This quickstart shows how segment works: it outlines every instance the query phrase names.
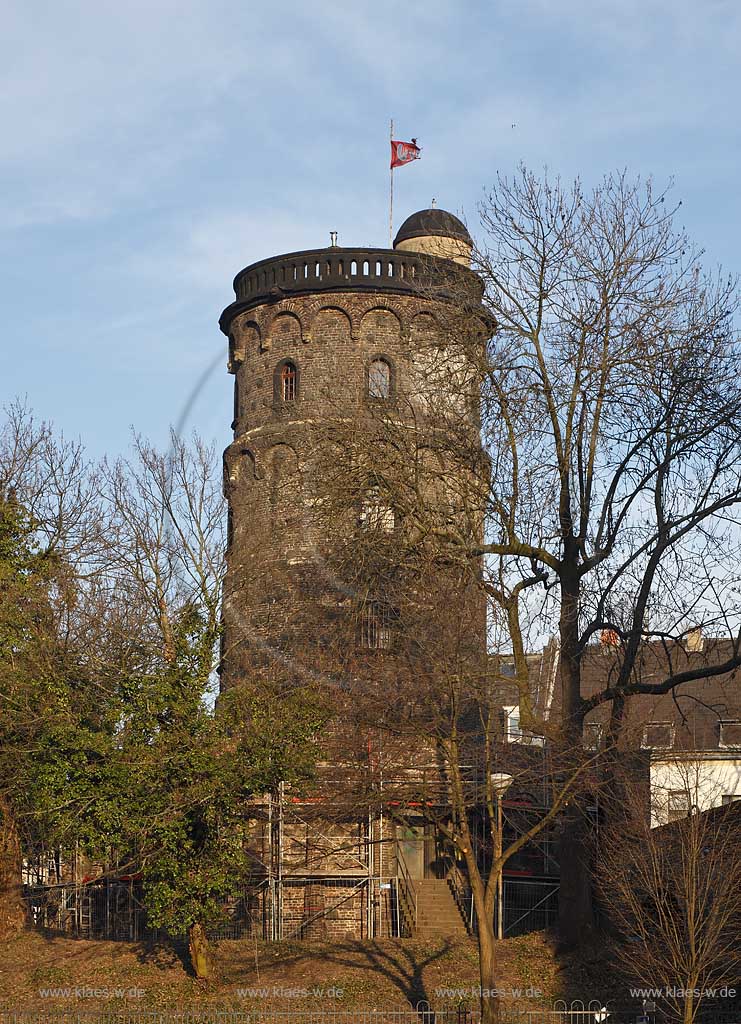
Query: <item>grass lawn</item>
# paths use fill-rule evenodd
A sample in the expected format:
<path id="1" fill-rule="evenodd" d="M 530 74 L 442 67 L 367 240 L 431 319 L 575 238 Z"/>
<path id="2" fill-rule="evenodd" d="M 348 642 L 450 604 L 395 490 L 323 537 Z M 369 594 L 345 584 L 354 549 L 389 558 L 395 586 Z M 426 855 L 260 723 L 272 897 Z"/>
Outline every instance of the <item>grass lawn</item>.
<path id="1" fill-rule="evenodd" d="M 246 1011 L 268 1006 L 280 1010 L 313 1008 L 329 1010 L 395 1007 L 425 999 L 435 1006 L 460 1001 L 456 996 L 442 996 L 437 989 L 469 989 L 479 985 L 477 949 L 474 940 L 408 940 L 348 941 L 331 943 L 226 941 L 213 945 L 213 980 L 202 986 L 189 973 L 186 950 L 163 945 L 78 940 L 29 932 L 0 945 L 0 1008 L 11 1010 L 73 1010 L 77 1012 L 167 1009 L 238 1009 Z M 558 963 L 551 938 L 545 933 L 535 933 L 502 942 L 498 986 L 522 990 L 522 996 L 505 1000 L 526 1008 L 552 1005 L 553 999 L 569 995 L 573 983 L 595 987 L 592 980 L 573 978 L 573 971 Z M 463 1000 L 473 1006 L 475 996 Z"/>
<path id="2" fill-rule="evenodd" d="M 0 1010 L 92 1011 L 185 1010 L 322 1010 L 389 1009 L 428 1000 L 434 1008 L 460 1001 L 460 996 L 440 994 L 439 989 L 471 989 L 479 985 L 477 947 L 472 939 L 446 940 L 387 939 L 367 942 L 279 942 L 225 941 L 213 945 L 213 980 L 204 986 L 190 975 L 185 948 L 130 942 L 102 942 L 46 936 L 30 931 L 0 945 Z M 609 991 L 617 983 L 601 949 L 564 961 L 557 956 L 551 935 L 537 932 L 502 942 L 497 985 L 510 991 L 506 1004 L 530 1010 L 552 1006 L 555 998 L 620 998 L 619 990 Z M 475 994 L 462 999 L 472 1006 L 476 1004 Z"/>

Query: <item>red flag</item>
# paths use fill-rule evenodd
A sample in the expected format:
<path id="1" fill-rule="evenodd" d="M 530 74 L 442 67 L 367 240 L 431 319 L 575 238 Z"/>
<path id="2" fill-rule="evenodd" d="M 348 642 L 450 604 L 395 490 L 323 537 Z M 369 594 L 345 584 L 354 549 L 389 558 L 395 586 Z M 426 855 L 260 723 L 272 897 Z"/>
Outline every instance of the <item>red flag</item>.
<path id="1" fill-rule="evenodd" d="M 391 140 L 391 168 L 401 166 L 420 158 L 420 148 L 417 144 L 416 139 L 413 139 L 409 142 Z"/>

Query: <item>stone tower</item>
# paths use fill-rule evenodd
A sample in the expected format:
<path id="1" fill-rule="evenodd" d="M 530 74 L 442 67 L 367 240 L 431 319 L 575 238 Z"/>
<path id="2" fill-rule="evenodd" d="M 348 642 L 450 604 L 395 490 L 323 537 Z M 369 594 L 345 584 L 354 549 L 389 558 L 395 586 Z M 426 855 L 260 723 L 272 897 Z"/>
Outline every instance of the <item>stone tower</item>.
<path id="1" fill-rule="evenodd" d="M 221 314 L 220 327 L 229 340 L 229 370 L 234 376 L 234 438 L 224 455 L 225 487 L 229 503 L 229 551 L 224 605 L 225 627 L 222 688 L 237 684 L 252 656 L 283 664 L 298 632 L 305 642 L 331 628 L 332 608 L 348 596 L 317 556 L 317 538 L 312 535 L 323 498 L 313 467 L 318 428 L 333 419 L 347 419 L 368 408 L 390 407 L 424 425 L 424 368 L 421 354 L 438 330 L 439 304 L 455 303 L 460 289 L 481 299 L 480 281 L 469 267 L 472 241 L 463 223 L 444 210 L 430 209 L 411 215 L 399 229 L 393 249 L 329 247 L 268 258 L 241 270 L 234 280 L 236 299 Z M 385 624 L 371 617 L 364 624 L 360 642 L 372 647 L 386 646 Z M 466 410 L 466 429 L 478 439 L 478 411 L 475 400 Z M 416 394 L 410 405 L 393 405 L 401 394 Z"/>

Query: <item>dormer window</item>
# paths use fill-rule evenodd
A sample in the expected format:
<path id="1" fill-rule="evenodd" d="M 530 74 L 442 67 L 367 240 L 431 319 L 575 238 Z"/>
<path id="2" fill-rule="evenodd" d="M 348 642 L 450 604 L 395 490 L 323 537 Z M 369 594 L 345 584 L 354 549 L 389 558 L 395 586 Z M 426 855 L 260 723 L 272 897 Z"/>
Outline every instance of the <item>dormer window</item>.
<path id="1" fill-rule="evenodd" d="M 670 749 L 674 746 L 675 731 L 673 723 L 663 722 L 650 722 L 644 726 L 641 747 L 645 749 L 665 750 Z"/>
<path id="2" fill-rule="evenodd" d="M 388 399 L 391 394 L 391 367 L 385 359 L 377 358 L 370 363 L 368 370 L 368 397 L 376 399 Z"/>
<path id="3" fill-rule="evenodd" d="M 290 402 L 296 400 L 297 396 L 297 369 L 294 363 L 290 362 L 283 363 L 280 373 L 280 396 L 283 402 Z"/>
<path id="4" fill-rule="evenodd" d="M 720 722 L 719 731 L 719 747 L 729 749 L 737 749 L 741 748 L 741 720 L 724 720 Z"/>

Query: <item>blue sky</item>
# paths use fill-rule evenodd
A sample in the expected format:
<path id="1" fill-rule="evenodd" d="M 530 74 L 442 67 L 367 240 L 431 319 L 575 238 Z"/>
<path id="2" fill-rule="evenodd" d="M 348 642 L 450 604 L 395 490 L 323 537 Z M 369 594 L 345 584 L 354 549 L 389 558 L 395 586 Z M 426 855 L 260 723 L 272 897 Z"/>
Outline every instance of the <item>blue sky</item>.
<path id="1" fill-rule="evenodd" d="M 94 455 L 124 450 L 132 427 L 163 443 L 169 424 L 184 420 L 223 447 L 229 440 L 231 380 L 225 372 L 226 342 L 216 326 L 219 312 L 232 299 L 231 280 L 241 266 L 276 253 L 327 244 L 333 228 L 342 244 L 387 244 L 388 120 L 394 116 L 398 138 L 418 137 L 424 159 L 396 173 L 396 223 L 431 200 L 464 216 L 475 233 L 477 203 L 498 172 L 509 174 L 519 162 L 593 184 L 607 171 L 626 168 L 664 183 L 673 176 L 685 226 L 707 252 L 706 262 L 741 271 L 737 238 L 741 216 L 740 192 L 741 6 L 734 0 L 488 0 L 258 2 L 214 0 L 54 0 L 6 0 L 0 22 L 0 305 L 2 309 L 2 402 L 24 394 L 37 414 L 84 441 Z"/>

